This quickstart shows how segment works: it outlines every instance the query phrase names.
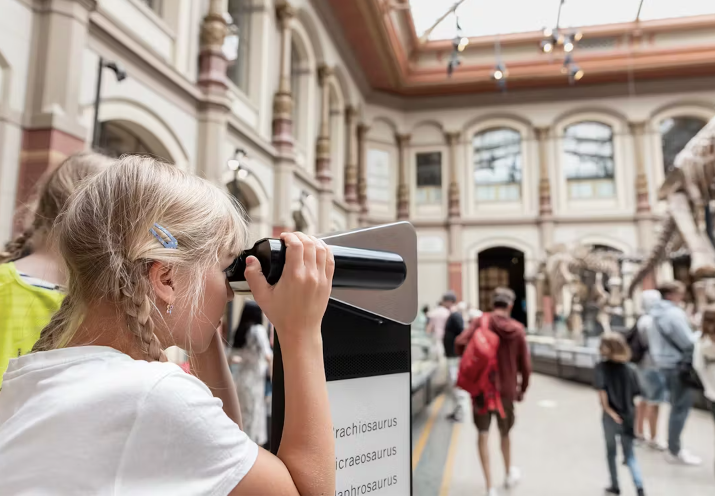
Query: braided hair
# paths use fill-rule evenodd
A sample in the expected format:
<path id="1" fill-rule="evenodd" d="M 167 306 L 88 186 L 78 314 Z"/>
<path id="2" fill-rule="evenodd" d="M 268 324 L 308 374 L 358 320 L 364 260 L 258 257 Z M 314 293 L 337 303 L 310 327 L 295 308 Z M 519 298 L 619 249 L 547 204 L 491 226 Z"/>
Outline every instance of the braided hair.
<path id="1" fill-rule="evenodd" d="M 69 198 L 77 188 L 81 182 L 95 174 L 113 162 L 113 159 L 94 152 L 81 152 L 70 156 L 38 182 L 38 189 L 36 193 L 36 206 L 27 208 L 31 215 L 23 232 L 8 242 L 0 253 L 0 264 L 16 260 L 30 254 L 34 248 L 44 243 L 56 219 Z"/>

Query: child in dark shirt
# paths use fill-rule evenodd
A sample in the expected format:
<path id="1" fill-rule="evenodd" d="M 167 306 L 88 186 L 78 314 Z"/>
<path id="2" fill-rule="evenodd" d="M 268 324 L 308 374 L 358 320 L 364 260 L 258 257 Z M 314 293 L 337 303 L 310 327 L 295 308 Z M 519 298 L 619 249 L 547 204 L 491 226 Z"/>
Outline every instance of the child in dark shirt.
<path id="1" fill-rule="evenodd" d="M 600 352 L 604 360 L 596 366 L 595 375 L 595 385 L 599 392 L 600 401 L 603 409 L 603 425 L 607 451 L 607 458 L 611 481 L 611 486 L 605 490 L 607 494 L 620 494 L 617 471 L 616 456 L 617 451 L 616 436 L 620 436 L 623 451 L 626 463 L 630 471 L 639 496 L 643 496 L 644 492 L 641 473 L 633 451 L 635 410 L 633 401 L 634 397 L 640 394 L 639 385 L 635 371 L 629 367 L 630 350 L 623 337 L 617 333 L 607 333 L 602 336 L 600 347 Z"/>

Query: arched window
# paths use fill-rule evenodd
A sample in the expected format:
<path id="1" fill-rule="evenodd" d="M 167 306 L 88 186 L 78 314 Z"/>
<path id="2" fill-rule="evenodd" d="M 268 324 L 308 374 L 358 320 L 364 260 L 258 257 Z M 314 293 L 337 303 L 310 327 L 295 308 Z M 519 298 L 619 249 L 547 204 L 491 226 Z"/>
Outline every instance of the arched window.
<path id="1" fill-rule="evenodd" d="M 473 139 L 473 159 L 475 190 L 475 197 L 477 201 L 516 201 L 520 199 L 522 174 L 521 163 L 521 135 L 518 131 L 508 128 L 496 128 L 477 133 Z"/>
<path id="2" fill-rule="evenodd" d="M 659 125 L 662 142 L 663 164 L 666 175 L 674 165 L 674 160 L 677 155 L 685 146 L 706 124 L 705 120 L 695 117 L 688 117 L 684 116 L 664 119 Z"/>
<path id="3" fill-rule="evenodd" d="M 250 35 L 252 4 L 252 0 L 229 0 L 228 5 L 229 23 L 227 35 L 224 42 L 224 53 L 228 61 L 227 70 L 227 76 L 235 85 L 245 93 L 248 93 L 249 56 L 250 44 Z"/>
<path id="4" fill-rule="evenodd" d="M 611 198 L 615 195 L 613 131 L 609 125 L 598 122 L 584 121 L 569 126 L 565 129 L 563 138 L 564 172 L 567 181 L 569 198 L 576 199 Z"/>

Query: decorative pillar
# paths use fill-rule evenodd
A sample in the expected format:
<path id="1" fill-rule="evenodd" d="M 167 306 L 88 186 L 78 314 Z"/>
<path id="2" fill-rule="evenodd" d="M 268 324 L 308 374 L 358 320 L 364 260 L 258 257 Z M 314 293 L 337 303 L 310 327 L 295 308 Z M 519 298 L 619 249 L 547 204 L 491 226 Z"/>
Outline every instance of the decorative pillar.
<path id="1" fill-rule="evenodd" d="M 28 201 L 37 182 L 44 173 L 54 168 L 68 156 L 84 148 L 87 131 L 81 123 L 80 85 L 82 77 L 82 68 L 90 14 L 96 8 L 97 0 L 56 0 L 36 3 L 34 13 L 35 19 L 32 37 L 33 52 L 31 56 L 32 65 L 40 69 L 29 74 L 26 112 L 23 121 L 22 141 L 16 191 L 12 191 L 10 198 L 3 198 L 2 205 L 12 211 L 12 205 L 22 205 Z M 20 224 L 16 224 L 15 228 L 21 228 Z"/>
<path id="2" fill-rule="evenodd" d="M 542 251 L 544 252 L 552 246 L 553 242 L 553 233 L 554 227 L 549 169 L 548 158 L 548 146 L 550 138 L 550 127 L 540 127 L 535 129 L 538 144 L 539 158 L 539 217 L 538 222 L 540 226 L 540 232 Z"/>
<path id="3" fill-rule="evenodd" d="M 445 132 L 445 137 L 449 147 L 449 169 L 448 210 L 449 247 L 448 256 L 448 288 L 455 293 L 459 301 L 462 301 L 463 272 L 462 227 L 460 203 L 459 175 L 457 165 L 457 145 L 461 136 L 459 131 Z"/>
<path id="4" fill-rule="evenodd" d="M 292 22 L 297 12 L 289 2 L 282 2 L 276 5 L 276 12 L 280 33 L 281 45 L 279 67 L 279 87 L 274 97 L 273 104 L 273 135 L 272 142 L 277 151 L 277 155 L 275 160 L 274 205 L 273 235 L 277 237 L 281 232 L 292 230 L 294 223 L 292 213 L 292 189 L 295 164 L 295 159 L 293 149 L 293 125 L 292 121 L 293 105 L 293 99 L 291 89 L 291 52 Z"/>
<path id="5" fill-rule="evenodd" d="M 345 115 L 347 132 L 346 155 L 347 157 L 345 169 L 344 188 L 344 196 L 349 209 L 348 216 L 348 223 L 349 229 L 354 229 L 358 227 L 358 214 L 359 210 L 358 195 L 358 170 L 356 153 L 357 151 L 357 132 L 355 120 L 357 113 L 356 109 L 349 104 L 345 109 Z"/>
<path id="6" fill-rule="evenodd" d="M 321 65 L 318 69 L 318 80 L 321 91 L 320 131 L 316 141 L 316 176 L 320 184 L 319 197 L 319 231 L 326 234 L 330 228 L 330 217 L 332 208 L 333 198 L 331 166 L 330 117 L 329 84 L 329 79 L 333 74 L 333 69 L 326 65 Z"/>
<path id="7" fill-rule="evenodd" d="M 552 246 L 554 227 L 548 157 L 548 148 L 550 140 L 550 127 L 536 127 L 535 132 L 537 139 L 539 162 L 539 216 L 537 222 L 539 226 L 539 231 L 541 246 L 541 256 L 545 262 L 548 251 Z M 543 329 L 548 331 L 552 329 L 554 317 L 553 298 L 547 289 L 549 281 L 541 281 L 543 291 L 541 295 L 542 301 L 540 302 L 542 312 L 540 325 Z"/>
<path id="8" fill-rule="evenodd" d="M 364 228 L 367 224 L 368 209 L 367 196 L 367 152 L 366 136 L 370 127 L 363 123 L 357 125 L 357 140 L 358 162 L 358 191 L 359 213 L 359 223 Z"/>
<path id="9" fill-rule="evenodd" d="M 397 220 L 407 220 L 409 217 L 409 190 L 407 166 L 408 163 L 407 150 L 411 137 L 409 134 L 397 134 L 396 138 L 398 145 L 398 177 L 397 200 Z"/>
<path id="10" fill-rule="evenodd" d="M 226 68 L 227 64 L 222 48 L 227 31 L 227 24 L 224 16 L 227 5 L 226 0 L 210 0 L 209 9 L 201 24 L 198 85 L 203 93 L 199 108 L 199 141 L 197 161 L 197 172 L 207 179 L 215 183 L 219 183 L 226 169 L 227 158 L 223 153 L 227 135 L 228 117 L 231 111 L 231 104 L 227 94 Z"/>
<path id="11" fill-rule="evenodd" d="M 630 122 L 629 126 L 633 139 L 634 156 L 636 168 L 635 188 L 636 204 L 636 222 L 638 234 L 639 246 L 639 252 L 644 255 L 651 249 L 654 232 L 654 228 L 649 199 L 648 182 L 645 166 L 645 141 L 644 137 L 646 128 L 646 121 Z M 654 289 L 656 286 L 654 272 L 651 271 L 642 281 L 642 289 Z"/>
<path id="12" fill-rule="evenodd" d="M 293 6 L 287 2 L 283 2 L 276 5 L 276 11 L 280 33 L 281 44 L 279 74 L 279 88 L 274 96 L 273 105 L 273 145 L 283 150 L 293 152 L 293 133 L 292 126 L 293 98 L 291 88 L 291 78 L 292 22 L 295 16 L 296 12 Z"/>

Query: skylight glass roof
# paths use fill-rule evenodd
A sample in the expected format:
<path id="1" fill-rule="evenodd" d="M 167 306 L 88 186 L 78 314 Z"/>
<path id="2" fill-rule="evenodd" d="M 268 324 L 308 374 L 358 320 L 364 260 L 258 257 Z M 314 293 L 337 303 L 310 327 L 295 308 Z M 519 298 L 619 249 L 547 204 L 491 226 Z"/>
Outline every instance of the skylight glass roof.
<path id="1" fill-rule="evenodd" d="M 555 28 L 560 0 L 465 0 L 456 10 L 463 36 L 473 37 L 534 31 L 540 30 L 546 27 Z M 566 0 L 562 8 L 560 26 L 567 28 L 635 21 L 641 0 Z M 642 21 L 708 14 L 715 14 L 715 0 L 644 0 L 640 17 Z M 453 0 L 409 0 L 417 35 L 421 37 L 432 25 L 454 5 Z M 450 14 L 435 27 L 428 38 L 432 40 L 451 39 L 456 36 L 456 21 L 455 14 Z"/>

